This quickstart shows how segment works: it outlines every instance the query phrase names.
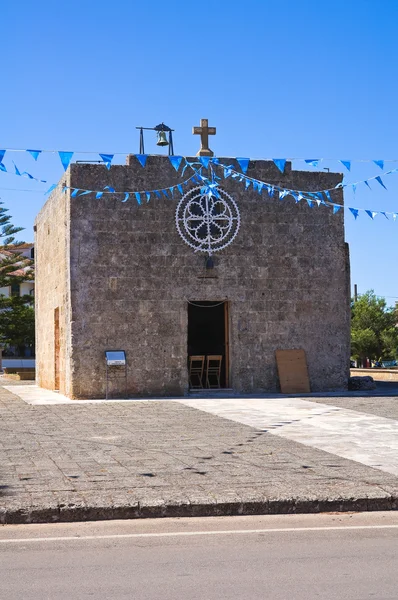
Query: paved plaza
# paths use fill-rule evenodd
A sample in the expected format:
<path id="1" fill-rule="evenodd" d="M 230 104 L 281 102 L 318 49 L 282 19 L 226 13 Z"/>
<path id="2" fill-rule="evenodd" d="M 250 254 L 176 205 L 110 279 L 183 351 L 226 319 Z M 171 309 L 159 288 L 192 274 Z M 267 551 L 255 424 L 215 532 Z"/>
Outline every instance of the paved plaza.
<path id="1" fill-rule="evenodd" d="M 296 398 L 259 399 L 243 398 L 241 399 L 198 399 L 182 402 L 187 406 L 208 412 L 217 416 L 250 426 L 264 432 L 268 432 L 279 437 L 296 442 L 385 471 L 398 477 L 398 421 L 333 405 Z"/>
<path id="2" fill-rule="evenodd" d="M 3 522 L 19 522 L 155 516 L 289 512 L 314 512 L 318 510 L 357 510 L 398 508 L 397 432 L 397 399 L 393 397 L 268 398 L 180 399 L 170 400 L 91 402 L 70 401 L 58 403 L 50 395 L 40 403 L 43 391 L 33 386 L 8 384 L 0 387 L 0 517 Z"/>

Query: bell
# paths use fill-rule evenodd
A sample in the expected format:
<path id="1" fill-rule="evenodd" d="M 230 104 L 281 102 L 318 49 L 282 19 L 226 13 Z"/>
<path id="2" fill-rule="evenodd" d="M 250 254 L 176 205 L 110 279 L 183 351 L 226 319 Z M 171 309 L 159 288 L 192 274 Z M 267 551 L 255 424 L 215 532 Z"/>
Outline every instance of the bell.
<path id="1" fill-rule="evenodd" d="M 158 139 L 156 144 L 159 146 L 165 146 L 169 145 L 169 143 L 166 136 L 166 132 L 164 131 L 159 131 L 158 134 Z"/>

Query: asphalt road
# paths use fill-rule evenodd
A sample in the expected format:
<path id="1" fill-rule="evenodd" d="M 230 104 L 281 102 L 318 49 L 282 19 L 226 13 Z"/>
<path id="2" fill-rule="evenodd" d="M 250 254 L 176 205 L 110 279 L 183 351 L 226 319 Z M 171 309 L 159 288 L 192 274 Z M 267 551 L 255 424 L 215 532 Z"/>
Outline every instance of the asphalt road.
<path id="1" fill-rule="evenodd" d="M 4 526 L 0 529 L 0 598 L 6 600 L 79 600 L 92 598 L 103 600 L 221 600 L 319 600 L 396 600 L 398 596 L 398 513 L 365 513 L 350 515 L 320 515 L 148 520 L 71 524 Z"/>

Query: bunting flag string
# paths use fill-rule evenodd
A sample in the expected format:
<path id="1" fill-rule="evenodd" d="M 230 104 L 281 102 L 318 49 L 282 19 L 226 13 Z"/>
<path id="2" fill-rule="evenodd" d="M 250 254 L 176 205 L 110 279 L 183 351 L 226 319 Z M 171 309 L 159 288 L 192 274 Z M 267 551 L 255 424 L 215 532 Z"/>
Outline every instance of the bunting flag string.
<path id="1" fill-rule="evenodd" d="M 25 171 L 21 172 L 13 160 L 14 171 L 10 171 L 2 161 L 4 157 L 6 150 L 0 150 L 0 171 L 9 174 L 27 178 L 42 183 L 47 183 L 47 180 L 42 180 Z M 189 163 L 183 156 L 173 156 L 168 156 L 170 162 L 177 172 L 178 172 L 181 163 L 184 159 L 187 167 L 196 164 L 201 164 L 199 163 Z M 61 151 L 58 153 L 65 172 L 68 167 L 74 154 L 73 152 L 63 152 Z M 108 170 L 110 169 L 114 154 L 100 154 L 100 156 L 105 165 Z M 142 167 L 145 167 L 148 155 L 134 155 L 140 163 Z M 38 155 L 43 151 L 39 150 L 26 150 L 37 160 Z M 46 193 L 47 194 L 57 187 L 57 184 L 52 184 L 50 188 Z"/>
<path id="2" fill-rule="evenodd" d="M 27 152 L 36 162 L 41 153 L 46 152 L 57 152 L 65 172 L 73 158 L 75 151 L 60 151 L 5 149 L 0 149 L 0 171 L 26 177 L 36 181 L 45 183 L 46 181 L 35 177 L 26 171 L 22 172 L 13 162 L 15 171 L 14 173 L 7 168 L 3 161 L 6 152 Z M 220 164 L 218 158 L 212 157 L 199 157 L 197 162 L 191 163 L 184 157 L 175 155 L 167 157 L 177 173 L 183 160 L 185 164 L 182 175 L 187 167 L 196 164 L 208 169 L 210 164 Z M 370 182 L 375 181 L 385 189 L 387 188 L 381 176 L 375 175 L 366 179 L 354 182 L 342 182 L 338 184 L 333 188 L 317 191 L 324 193 L 337 188 L 352 188 L 353 192 L 355 193 L 359 185 L 364 184 L 371 190 Z M 287 160 L 304 160 L 305 163 L 312 166 L 317 166 L 320 161 L 330 159 L 286 159 L 263 159 L 266 160 L 272 160 L 280 172 L 284 173 L 285 167 Z M 373 162 L 384 171 L 383 175 L 389 175 L 398 172 L 398 167 L 384 172 L 385 162 L 398 162 L 398 159 L 386 160 L 374 160 L 370 161 L 366 160 L 358 159 L 359 162 Z M 112 161 L 117 153 L 97 153 L 108 170 L 111 168 Z M 247 177 L 246 173 L 250 162 L 250 158 L 238 158 L 235 159 L 238 163 L 243 174 Z M 136 154 L 134 155 L 143 168 L 146 166 L 148 155 L 142 154 Z M 224 166 L 224 177 L 229 176 L 236 172 L 232 165 Z M 350 172 L 353 160 L 338 159 Z"/>
<path id="3" fill-rule="evenodd" d="M 213 172 L 213 167 L 218 167 L 225 179 L 230 177 L 245 184 L 245 189 L 252 187 L 260 194 L 265 190 L 271 198 L 277 193 L 280 201 L 291 195 L 297 204 L 304 199 L 310 208 L 322 205 L 332 208 L 333 215 L 338 213 L 343 205 L 332 202 L 331 194 L 335 189 L 351 187 L 355 193 L 358 185 L 363 183 L 370 189 L 370 182 L 374 180 L 382 187 L 387 190 L 386 185 L 380 175 L 370 177 L 365 180 L 352 183 L 341 182 L 333 188 L 314 191 L 293 190 L 251 178 L 247 174 L 250 162 L 249 158 L 235 158 L 242 172 L 237 171 L 233 165 L 222 164 L 217 157 L 199 157 L 193 162 L 188 161 L 184 156 L 168 156 L 169 160 L 175 171 L 179 172 L 181 164 L 184 160 L 184 166 L 180 175 L 183 176 L 187 167 L 191 168 L 195 172 L 192 176 L 182 182 L 166 188 L 155 190 L 129 191 L 117 191 L 110 186 L 105 186 L 104 190 L 92 190 L 63 187 L 63 191 L 70 190 L 72 198 L 95 193 L 95 199 L 100 199 L 105 194 L 118 194 L 123 196 L 122 202 L 127 202 L 132 195 L 139 205 L 144 201 L 149 202 L 153 195 L 159 198 L 164 197 L 170 199 L 174 198 L 174 193 L 184 194 L 183 187 L 193 182 L 203 184 L 203 193 L 210 194 L 217 196 L 217 179 L 221 179 Z M 43 183 L 47 182 L 35 177 L 26 171 L 21 171 L 13 161 L 14 171 L 9 170 L 3 162 L 6 152 L 27 152 L 36 162 L 44 150 L 32 150 L 0 149 L 0 171 L 34 180 Z M 398 212 L 392 212 L 359 208 L 346 207 L 357 220 L 360 212 L 365 212 L 372 221 L 380 213 L 387 219 L 391 216 L 394 222 L 397 218 Z M 67 169 L 75 153 L 71 151 L 49 151 L 58 153 L 63 169 Z M 397 160 L 372 160 L 383 172 L 383 176 L 398 172 L 398 167 L 384 172 L 385 162 L 397 162 Z M 105 167 L 109 170 L 116 154 L 98 153 Z M 288 159 L 271 159 L 282 174 Z M 144 169 L 149 155 L 141 154 L 134 154 L 136 158 Z M 316 167 L 323 159 L 303 159 L 308 165 Z M 351 169 L 352 160 L 340 160 L 347 170 Z M 211 180 L 202 175 L 203 167 L 211 172 Z M 52 184 L 45 194 L 47 195 L 57 188 L 57 184 Z M 360 162 L 370 162 L 361 159 Z"/>
<path id="4" fill-rule="evenodd" d="M 281 200 L 291 195 L 297 203 L 305 199 L 310 208 L 321 205 L 332 208 L 332 213 L 336 214 L 343 208 L 348 209 L 356 220 L 360 212 L 364 212 L 373 220 L 378 214 L 382 214 L 387 220 L 390 214 L 393 221 L 397 220 L 398 212 L 377 211 L 361 208 L 345 207 L 340 204 L 332 202 L 330 193 L 327 191 L 324 199 L 321 192 L 309 192 L 295 190 L 279 189 L 271 184 L 257 180 L 253 180 L 235 172 L 237 176 L 233 178 L 241 182 L 245 181 L 245 190 L 253 183 L 253 188 L 261 194 L 265 189 L 270 197 L 274 196 L 275 191 L 278 192 L 279 198 Z M 193 167 L 194 164 L 203 164 L 201 163 L 187 163 L 196 171 L 193 175 L 182 183 L 166 188 L 148 191 L 116 191 L 111 186 L 106 186 L 106 191 L 85 190 L 73 188 L 63 187 L 65 193 L 69 188 L 73 197 L 80 196 L 92 193 L 96 193 L 96 198 L 99 199 L 105 194 L 124 194 L 123 202 L 129 200 L 130 196 L 134 195 L 138 204 L 141 205 L 143 197 L 148 203 L 153 193 L 157 198 L 165 197 L 169 199 L 173 198 L 175 189 L 182 195 L 184 194 L 183 186 L 200 182 L 203 186 L 200 192 L 217 197 L 218 193 L 217 188 L 218 184 L 216 180 L 221 178 L 213 173 L 213 169 L 211 167 L 211 180 L 203 176 L 201 172 Z M 228 169 L 226 165 L 218 164 L 221 168 Z"/>
<path id="5" fill-rule="evenodd" d="M 363 180 L 352 183 L 346 183 L 342 182 L 337 184 L 336 187 L 318 190 L 315 193 L 327 194 L 339 188 L 347 188 L 352 187 L 355 192 L 357 186 L 363 183 L 370 189 L 372 189 L 369 182 L 376 180 L 383 188 L 387 190 L 387 188 L 380 176 L 374 176 Z M 258 182 L 255 179 L 248 176 L 244 173 L 240 173 L 234 169 L 233 165 L 224 165 L 217 160 L 216 165 L 220 166 L 224 171 L 224 179 L 232 175 L 234 178 L 241 177 L 252 182 Z M 288 194 L 295 190 L 284 188 L 273 184 L 265 184 L 263 181 L 263 185 L 268 185 L 276 190 L 287 190 Z M 389 175 L 398 172 L 398 168 L 397 168 L 384 172 L 384 175 Z"/>
<path id="6" fill-rule="evenodd" d="M 352 163 L 374 163 L 382 170 L 384 169 L 385 163 L 398 163 L 398 158 L 386 159 L 355 158 L 345 159 L 341 159 L 334 157 L 321 157 L 317 158 L 297 157 L 288 157 L 277 159 L 271 157 L 265 158 L 261 157 L 254 159 L 238 159 L 243 161 L 250 160 L 254 160 L 277 161 L 281 161 L 280 164 L 281 167 L 289 161 L 302 161 L 311 166 L 316 167 L 323 161 L 334 161 L 342 163 L 348 170 L 350 170 Z M 4 148 L 6 149 L 0 149 L 0 161 L 1 163 L 5 152 L 28 153 L 37 161 L 39 154 L 46 153 L 58 154 L 64 152 L 59 150 L 45 149 Z M 104 153 L 97 150 L 73 150 L 72 154 L 96 154 L 100 156 Z M 105 156 L 125 156 L 132 153 L 127 151 L 121 152 L 116 152 L 116 151 L 111 154 L 106 153 Z M 200 157 L 200 159 L 205 164 L 207 157 Z"/>
<path id="7" fill-rule="evenodd" d="M 193 175 L 181 183 L 168 187 L 159 189 L 135 191 L 132 190 L 126 191 L 127 190 L 119 191 L 110 186 L 105 186 L 104 190 L 90 190 L 78 188 L 74 188 L 67 186 L 62 186 L 62 190 L 64 193 L 70 189 L 71 197 L 78 197 L 90 194 L 95 194 L 95 199 L 100 199 L 104 194 L 108 194 L 112 195 L 116 194 L 124 196 L 122 202 L 129 200 L 130 196 L 134 196 L 139 206 L 142 202 L 142 198 L 149 202 L 152 194 L 159 198 L 163 196 L 169 199 L 174 197 L 174 192 L 177 191 L 182 195 L 184 194 L 183 186 L 187 186 L 191 183 L 202 183 L 207 181 L 205 177 L 202 176 L 200 172 L 196 171 Z M 59 186 L 54 183 L 46 193 L 48 194 Z M 210 184 L 209 187 L 215 186 L 217 184 Z"/>
<path id="8" fill-rule="evenodd" d="M 184 194 L 183 186 L 188 186 L 191 182 L 203 184 L 203 192 L 217 195 L 215 183 L 211 182 L 199 172 L 195 172 L 191 177 L 180 183 L 168 188 L 146 191 L 118 191 L 110 186 L 105 186 L 104 190 L 89 190 L 77 188 L 62 187 L 62 191 L 65 192 L 69 189 L 72 197 L 78 197 L 90 194 L 95 194 L 95 199 L 101 199 L 104 194 L 114 194 L 123 195 L 122 203 L 128 201 L 133 194 L 140 205 L 143 197 L 148 203 L 153 195 L 160 199 L 163 195 L 169 199 L 174 197 L 174 192 L 177 190 L 182 197 Z M 324 199 L 320 192 L 302 192 L 287 189 L 275 190 L 275 186 L 259 181 L 253 181 L 253 187 L 260 195 L 265 189 L 270 197 L 274 196 L 275 191 L 278 191 L 279 201 L 291 195 L 297 203 L 305 199 L 310 208 L 322 205 L 333 208 L 333 214 L 336 214 L 343 206 Z M 344 206 L 357 220 L 360 212 L 364 212 L 373 220 L 379 213 L 387 219 L 391 216 L 393 221 L 398 220 L 398 212 L 380 211 L 372 211 L 367 209 Z M 9 191 L 20 191 L 37 193 L 37 191 L 32 189 L 20 190 L 16 188 L 0 188 Z M 52 184 L 45 194 L 47 195 L 57 188 L 59 184 Z"/>
<path id="9" fill-rule="evenodd" d="M 13 160 L 14 171 L 9 171 L 4 163 L 0 161 L 0 171 L 9 174 L 27 178 L 41 183 L 47 183 L 47 181 L 46 180 L 42 180 L 33 176 L 33 175 L 26 171 L 22 171 L 22 173 L 20 170 L 17 166 Z M 1 156 L 1 150 L 0 152 L 0 158 Z"/>
<path id="10" fill-rule="evenodd" d="M 122 152 L 104 153 L 96 151 L 79 150 L 69 151 L 38 149 L 6 148 L 0 150 L 0 164 L 3 168 L 3 159 L 6 152 L 11 152 L 28 153 L 36 162 L 41 154 L 46 153 L 54 153 L 59 155 L 64 170 L 66 170 L 75 154 L 97 154 L 105 164 L 106 168 L 110 169 L 113 158 L 118 155 L 125 155 L 129 152 Z M 336 161 L 342 164 L 346 170 L 350 172 L 352 163 L 373 163 L 383 171 L 386 163 L 397 163 L 398 159 L 342 159 L 322 157 L 323 158 L 316 158 L 291 157 L 289 158 L 260 158 L 255 160 L 273 161 L 281 173 L 284 173 L 286 163 L 289 161 L 302 161 L 307 165 L 315 168 L 323 161 Z M 238 157 L 237 160 L 243 173 L 245 174 L 251 159 Z M 210 161 L 214 162 L 218 160 L 213 157 L 199 157 L 199 160 L 206 169 Z M 182 157 L 178 157 L 170 156 L 169 159 L 177 171 Z M 148 155 L 136 154 L 137 159 L 144 168 L 146 161 Z M 355 187 L 359 182 L 352 184 L 345 184 Z M 386 174 L 393 172 L 389 170 Z M 364 179 L 363 183 L 367 183 Z M 374 177 L 369 179 L 376 179 Z"/>
<path id="11" fill-rule="evenodd" d="M 231 176 L 236 180 L 245 183 L 245 189 L 247 189 L 252 185 L 254 190 L 261 194 L 265 189 L 270 197 L 274 196 L 275 190 L 279 194 L 279 201 L 291 195 L 297 204 L 302 200 L 306 200 L 309 207 L 313 209 L 314 203 L 318 206 L 323 205 L 327 207 L 331 207 L 334 215 L 339 212 L 343 205 L 332 202 L 332 200 L 330 192 L 335 189 L 315 191 L 314 192 L 294 190 L 282 188 L 273 184 L 254 179 L 236 171 L 231 167 L 218 162 L 217 165 L 223 169 L 225 178 Z M 364 212 L 373 220 L 378 214 L 382 214 L 387 219 L 390 214 L 395 222 L 398 216 L 398 212 L 378 211 L 360 208 L 344 207 L 348 209 L 353 215 L 356 220 L 360 212 Z M 378 175 L 375 179 L 381 179 Z M 325 195 L 326 199 L 322 197 Z"/>

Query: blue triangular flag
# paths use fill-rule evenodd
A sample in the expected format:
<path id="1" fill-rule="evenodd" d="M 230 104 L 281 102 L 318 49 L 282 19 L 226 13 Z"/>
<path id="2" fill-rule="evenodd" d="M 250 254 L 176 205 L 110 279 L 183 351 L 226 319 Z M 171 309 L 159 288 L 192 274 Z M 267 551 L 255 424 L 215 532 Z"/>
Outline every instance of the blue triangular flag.
<path id="1" fill-rule="evenodd" d="M 7 172 L 6 166 L 2 163 L 0 161 L 0 170 L 4 172 Z"/>
<path id="2" fill-rule="evenodd" d="M 248 189 L 249 188 L 251 184 L 251 180 L 247 179 L 245 181 L 245 189 Z"/>
<path id="3" fill-rule="evenodd" d="M 368 188 L 371 189 L 369 182 L 366 180 L 364 182 L 365 186 L 366 184 Z"/>
<path id="4" fill-rule="evenodd" d="M 392 217 L 393 215 L 393 219 L 395 222 L 398 216 L 398 213 L 393 213 Z"/>
<path id="5" fill-rule="evenodd" d="M 286 161 L 286 159 L 272 159 L 274 163 L 277 167 L 281 173 L 284 173 Z"/>
<path id="6" fill-rule="evenodd" d="M 365 211 L 372 220 L 374 219 L 374 218 L 378 213 L 374 211 L 366 210 Z"/>
<path id="7" fill-rule="evenodd" d="M 354 208 L 349 208 L 350 211 L 353 215 L 355 219 L 357 219 L 359 212 L 359 210 Z"/>
<path id="8" fill-rule="evenodd" d="M 319 159 L 305 159 L 305 163 L 315 167 L 318 165 L 319 161 Z"/>
<path id="9" fill-rule="evenodd" d="M 351 161 L 345 160 L 340 160 L 340 161 L 345 167 L 349 172 L 351 168 Z"/>
<path id="10" fill-rule="evenodd" d="M 150 196 L 151 198 L 150 192 L 145 192 L 147 200 L 148 203 L 150 200 Z"/>
<path id="11" fill-rule="evenodd" d="M 100 153 L 99 155 L 105 164 L 108 170 L 110 169 L 112 160 L 113 160 L 114 156 L 114 154 L 102 154 Z"/>
<path id="12" fill-rule="evenodd" d="M 324 192 L 326 196 L 330 203 L 331 202 L 332 202 L 331 196 L 329 190 L 325 190 L 325 192 Z"/>
<path id="13" fill-rule="evenodd" d="M 200 156 L 199 159 L 200 163 L 207 169 L 210 161 L 210 157 L 202 156 Z"/>
<path id="14" fill-rule="evenodd" d="M 147 155 L 143 154 L 137 154 L 135 155 L 137 159 L 143 168 L 144 167 L 145 167 L 147 159 Z"/>
<path id="15" fill-rule="evenodd" d="M 141 197 L 139 192 L 135 192 L 135 196 L 138 204 L 141 205 Z"/>
<path id="16" fill-rule="evenodd" d="M 178 172 L 182 159 L 182 157 L 180 156 L 176 156 L 172 155 L 174 156 L 169 156 L 169 158 L 170 162 L 176 171 Z"/>
<path id="17" fill-rule="evenodd" d="M 1 150 L 0 151 L 0 163 L 2 163 L 4 156 L 6 152 L 7 151 L 3 149 Z"/>
<path id="18" fill-rule="evenodd" d="M 159 190 L 154 190 L 155 195 L 159 198 L 161 198 L 161 195 Z"/>
<path id="19" fill-rule="evenodd" d="M 274 187 L 272 186 L 267 186 L 268 195 L 271 197 L 273 197 L 274 193 Z"/>
<path id="20" fill-rule="evenodd" d="M 71 197 L 75 197 L 77 196 L 79 191 L 81 191 L 77 188 L 74 188 L 71 194 Z"/>
<path id="21" fill-rule="evenodd" d="M 373 160 L 373 162 L 383 170 L 384 168 L 384 160 Z"/>
<path id="22" fill-rule="evenodd" d="M 45 195 L 50 194 L 55 188 L 56 190 L 57 184 L 52 184 L 45 194 Z"/>
<path id="23" fill-rule="evenodd" d="M 308 205 L 311 209 L 313 206 L 313 200 L 312 200 L 308 198 L 306 198 L 306 200 L 308 204 Z"/>
<path id="24" fill-rule="evenodd" d="M 225 167 L 224 170 L 224 178 L 228 178 L 232 173 L 232 169 L 227 167 Z"/>
<path id="25" fill-rule="evenodd" d="M 386 212 L 381 212 L 382 216 L 383 214 L 388 221 L 389 219 Z"/>
<path id="26" fill-rule="evenodd" d="M 69 165 L 74 153 L 73 152 L 59 151 L 58 153 L 62 164 L 64 168 L 65 172 L 66 171 Z"/>
<path id="27" fill-rule="evenodd" d="M 13 160 L 13 162 L 15 170 L 15 174 L 19 176 L 21 176 L 21 174 L 18 168 L 14 162 Z"/>
<path id="28" fill-rule="evenodd" d="M 21 176 L 25 176 L 32 180 L 34 180 L 39 181 L 38 179 L 33 176 L 29 173 L 25 171 L 21 174 Z M 41 180 L 40 181 L 44 182 L 46 182 Z"/>
<path id="29" fill-rule="evenodd" d="M 288 190 L 284 189 L 285 190 L 280 190 L 279 193 L 279 199 L 281 200 L 286 197 L 289 194 Z"/>
<path id="30" fill-rule="evenodd" d="M 177 188 L 181 195 L 183 195 L 183 189 L 181 184 L 179 184 L 178 183 Z"/>
<path id="31" fill-rule="evenodd" d="M 356 192 L 357 184 L 355 183 L 352 184 L 353 193 L 355 194 Z"/>
<path id="32" fill-rule="evenodd" d="M 342 207 L 343 206 L 339 205 L 334 204 L 333 207 L 333 214 L 336 214 Z"/>
<path id="33" fill-rule="evenodd" d="M 162 191 L 165 197 L 169 199 L 168 191 L 167 189 L 163 189 Z"/>
<path id="34" fill-rule="evenodd" d="M 112 187 L 107 185 L 107 186 L 104 187 L 104 190 L 109 190 L 110 193 L 115 193 L 115 189 Z"/>
<path id="35" fill-rule="evenodd" d="M 97 192 L 95 197 L 96 199 L 100 199 L 103 195 L 103 192 Z"/>
<path id="36" fill-rule="evenodd" d="M 380 184 L 383 188 L 387 190 L 387 189 L 380 176 L 376 176 L 375 178 Z"/>
<path id="37" fill-rule="evenodd" d="M 34 159 L 36 162 L 38 157 L 41 152 L 41 150 L 33 150 L 27 149 L 26 151 L 31 154 L 31 155 Z"/>
<path id="38" fill-rule="evenodd" d="M 82 191 L 79 195 L 79 196 L 91 194 L 93 192 L 90 190 L 86 190 Z"/>
<path id="39" fill-rule="evenodd" d="M 244 174 L 247 172 L 250 161 L 250 159 L 248 158 L 236 158 L 236 160 L 240 166 L 241 169 Z"/>
<path id="40" fill-rule="evenodd" d="M 125 192 L 124 199 L 123 198 L 122 202 L 126 202 L 129 199 L 130 195 L 128 192 Z"/>

